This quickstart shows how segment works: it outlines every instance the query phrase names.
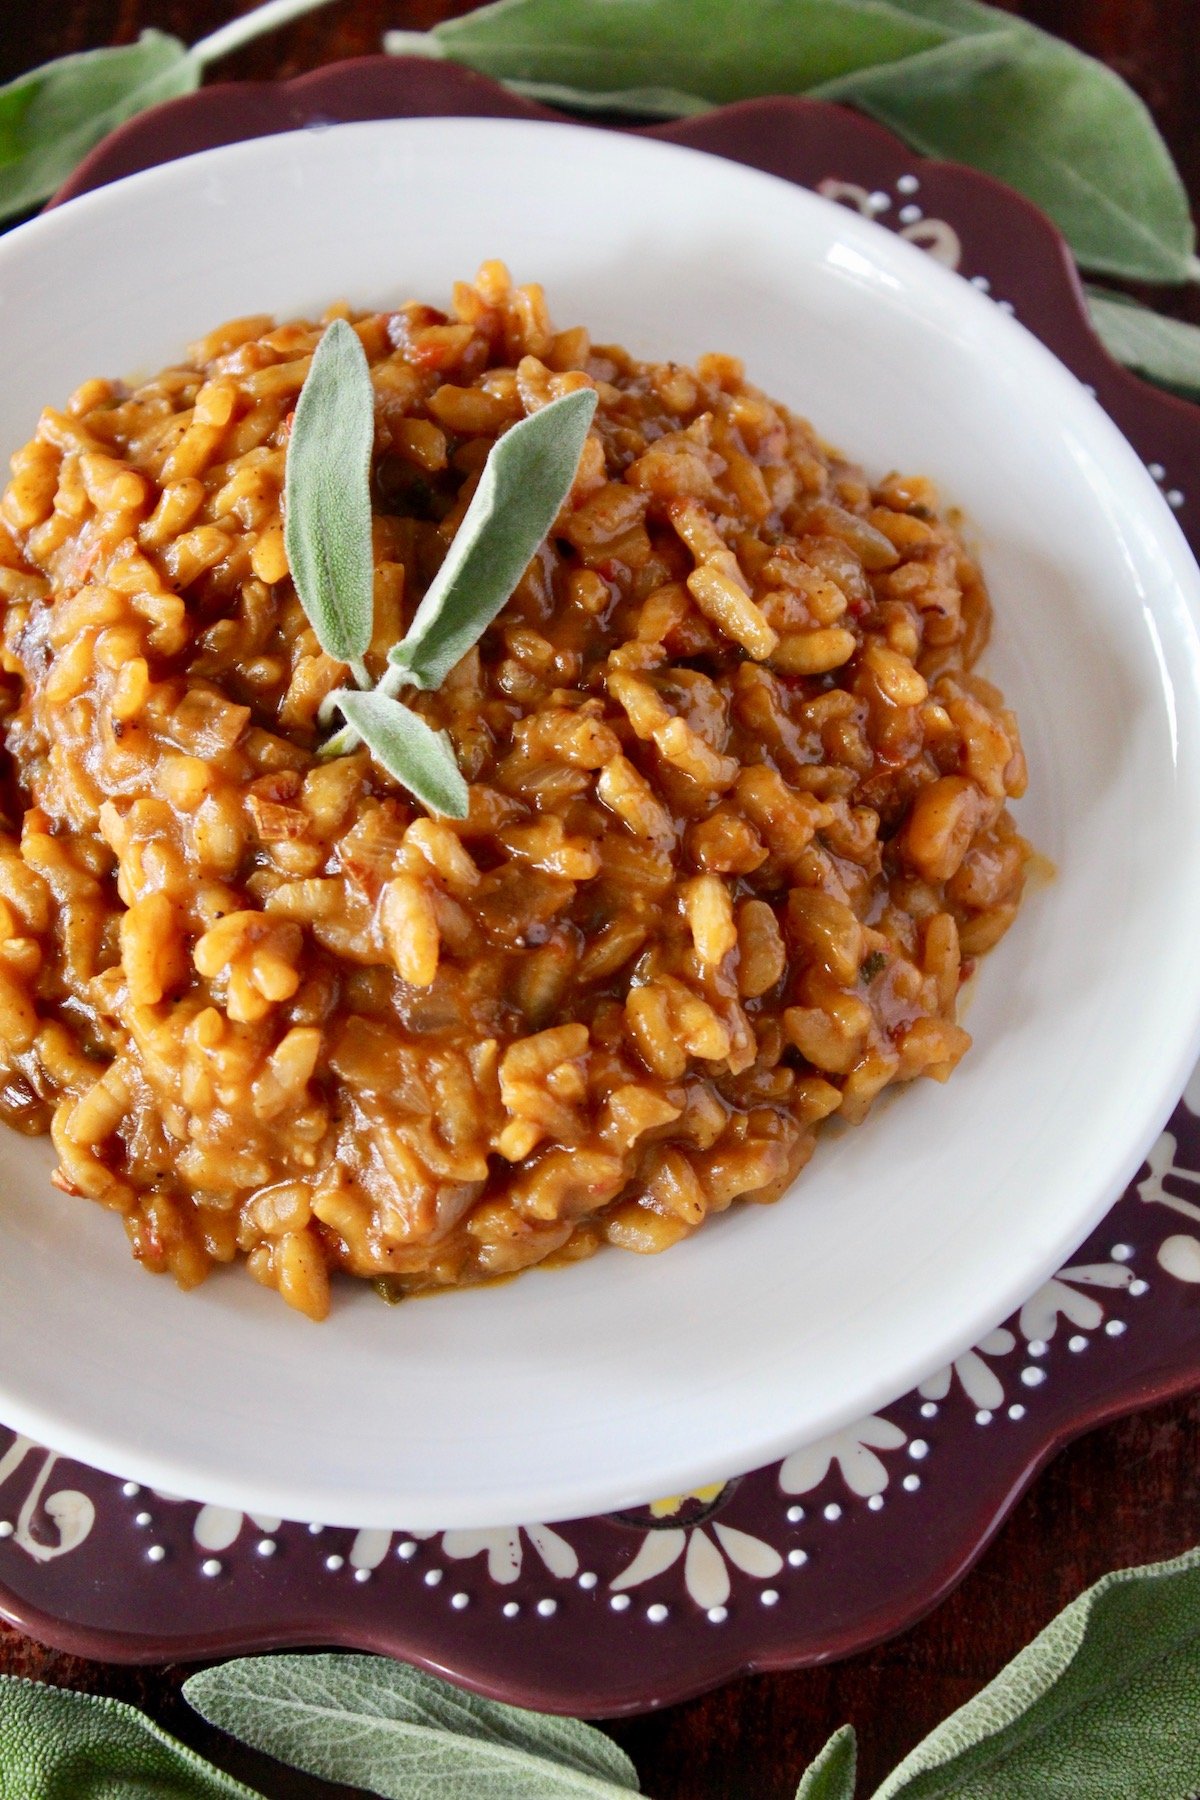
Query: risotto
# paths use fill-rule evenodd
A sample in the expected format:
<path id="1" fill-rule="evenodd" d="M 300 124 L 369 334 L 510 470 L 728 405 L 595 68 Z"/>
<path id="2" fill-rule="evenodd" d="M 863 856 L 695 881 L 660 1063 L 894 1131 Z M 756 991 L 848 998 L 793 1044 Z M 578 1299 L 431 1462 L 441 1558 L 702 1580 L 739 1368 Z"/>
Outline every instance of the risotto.
<path id="1" fill-rule="evenodd" d="M 812 1155 L 822 1119 L 858 1122 L 889 1083 L 948 1076 L 971 1042 L 955 1017 L 960 982 L 1016 915 L 1028 852 L 1005 807 L 1026 785 L 1017 726 L 998 691 L 970 671 L 988 635 L 989 603 L 980 573 L 926 479 L 893 474 L 873 483 L 722 355 L 653 364 L 550 323 L 543 294 L 490 263 L 444 313 L 424 304 L 350 318 L 369 359 L 377 415 L 372 470 L 375 631 L 367 668 L 377 678 L 447 550 L 497 435 L 556 396 L 590 385 L 600 400 L 568 502 L 502 613 L 441 685 L 411 703 L 450 738 L 471 792 L 465 821 L 428 815 L 364 750 L 322 760 L 318 710 L 348 671 L 321 650 L 290 582 L 281 512 L 289 422 L 323 324 L 239 318 L 191 347 L 186 360 L 136 387 L 95 379 L 41 418 L 0 505 L 6 796 L 0 841 L 0 1107 L 11 1126 L 53 1137 L 57 1187 L 118 1213 L 139 1262 L 188 1286 L 235 1259 L 312 1319 L 325 1316 L 336 1271 L 374 1281 L 388 1298 L 492 1278 L 614 1245 L 645 1253 L 669 1247 L 736 1201 L 775 1200 Z"/>

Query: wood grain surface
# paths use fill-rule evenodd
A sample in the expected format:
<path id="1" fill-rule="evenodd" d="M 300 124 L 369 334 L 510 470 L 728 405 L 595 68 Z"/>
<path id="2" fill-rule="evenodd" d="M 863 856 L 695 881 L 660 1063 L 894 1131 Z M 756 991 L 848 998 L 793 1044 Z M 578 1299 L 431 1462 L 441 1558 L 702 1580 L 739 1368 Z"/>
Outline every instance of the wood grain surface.
<path id="1" fill-rule="evenodd" d="M 1200 1541 L 1200 1399 L 1171 1406 L 1101 1429 L 1069 1449 L 1038 1479 L 971 1576 L 932 1616 L 893 1642 L 829 1668 L 743 1679 L 695 1702 L 611 1728 L 637 1763 L 645 1793 L 661 1800 L 791 1800 L 802 1769 L 838 1725 L 851 1720 L 861 1739 L 861 1792 L 867 1793 L 926 1732 L 974 1693 L 1073 1596 L 1109 1569 L 1176 1554 Z M 1031 0 L 1007 7 L 1109 62 L 1144 97 L 1170 146 L 1194 200 L 1200 193 L 1200 9 L 1192 0 Z M 130 1669 L 60 1656 L 0 1625 L 0 1669 L 129 1700 L 273 1800 L 312 1800 L 344 1791 L 286 1772 L 204 1726 L 179 1697 L 183 1665 Z M 245 9 L 235 0 L 0 0 L 0 81 L 63 52 L 128 41 L 144 26 L 155 26 L 194 40 Z M 218 71 L 224 79 L 288 76 L 339 58 L 375 50 L 388 27 L 422 28 L 470 7 L 452 0 L 340 0 L 323 11 L 230 58 Z M 1165 290 L 1153 297 L 1165 310 L 1200 319 L 1200 293 Z"/>

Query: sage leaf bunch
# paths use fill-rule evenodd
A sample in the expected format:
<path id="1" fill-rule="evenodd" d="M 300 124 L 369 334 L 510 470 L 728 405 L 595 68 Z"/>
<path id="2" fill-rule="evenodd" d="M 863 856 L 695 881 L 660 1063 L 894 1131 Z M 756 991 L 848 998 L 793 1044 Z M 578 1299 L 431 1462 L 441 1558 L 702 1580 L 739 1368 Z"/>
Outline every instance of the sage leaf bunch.
<path id="1" fill-rule="evenodd" d="M 0 86 L 0 221 L 36 207 L 67 179 L 81 159 L 111 130 L 150 106 L 197 89 L 209 65 L 254 38 L 326 3 L 330 0 L 272 0 L 191 47 L 173 35 L 150 29 L 129 45 L 93 50 L 56 59 Z"/>
<path id="2" fill-rule="evenodd" d="M 249 1657 L 198 1673 L 184 1684 L 185 1699 L 211 1723 L 295 1768 L 394 1800 L 570 1800 L 618 1800 L 638 1791 L 636 1770 L 618 1746 L 601 1732 L 574 1720 L 538 1714 L 472 1696 L 415 1669 L 383 1657 L 346 1654 Z"/>
<path id="3" fill-rule="evenodd" d="M 350 666 L 361 686 L 369 682 L 362 660 L 371 641 L 373 613 L 373 563 L 370 474 L 374 435 L 374 395 L 367 359 L 357 332 L 343 319 L 336 319 L 327 327 L 318 344 L 296 405 L 286 458 L 284 500 L 286 556 L 298 597 L 325 654 Z"/>
<path id="4" fill-rule="evenodd" d="M 884 123 L 923 154 L 959 160 L 1003 179 L 1046 211 L 1063 232 L 1084 268 L 1146 281 L 1181 282 L 1196 278 L 1195 238 L 1183 184 L 1149 113 L 1132 89 L 1098 61 L 983 0 L 739 0 L 734 29 L 728 0 L 500 0 L 424 33 L 391 33 L 386 40 L 390 50 L 452 58 L 551 104 L 664 117 L 770 93 L 803 93 L 856 106 Z"/>
<path id="5" fill-rule="evenodd" d="M 431 809 L 458 818 L 467 817 L 468 793 L 449 742 L 394 697 L 404 686 L 435 690 L 501 611 L 549 531 L 570 492 L 597 403 L 597 393 L 589 387 L 557 398 L 509 428 L 493 444 L 478 484 L 441 565 L 401 642 L 392 648 L 385 677 L 369 695 L 342 688 L 329 697 L 347 723 L 324 747 L 324 756 L 345 755 L 363 740 L 381 765 Z M 300 600 L 328 652 L 354 667 L 354 656 L 329 644 L 363 643 L 360 658 L 370 638 L 369 581 L 371 563 L 368 486 L 362 478 L 358 497 L 367 517 L 343 553 L 329 554 L 335 527 L 316 508 L 317 481 L 293 488 L 289 476 L 288 533 L 313 540 L 322 584 L 296 579 Z M 351 354 L 343 364 L 317 364 L 334 327 L 330 327 L 318 350 L 297 407 L 287 463 L 319 468 L 328 456 L 334 420 L 323 430 L 324 408 L 337 410 L 338 382 L 324 380 L 328 371 L 348 382 L 356 365 Z M 337 618 L 331 632 L 328 611 L 339 612 L 342 579 L 354 588 L 353 606 L 365 579 L 367 596 L 366 626 Z M 326 472 L 331 483 L 360 479 L 354 459 L 347 455 L 341 473 Z M 321 398 L 304 411 L 309 384 Z"/>
<path id="6" fill-rule="evenodd" d="M 259 1800 L 253 1791 L 215 1767 L 169 1735 L 137 1709 L 110 1698 L 80 1693 L 0 1674 L 0 1800 L 130 1800 L 136 1795 L 159 1800 Z"/>

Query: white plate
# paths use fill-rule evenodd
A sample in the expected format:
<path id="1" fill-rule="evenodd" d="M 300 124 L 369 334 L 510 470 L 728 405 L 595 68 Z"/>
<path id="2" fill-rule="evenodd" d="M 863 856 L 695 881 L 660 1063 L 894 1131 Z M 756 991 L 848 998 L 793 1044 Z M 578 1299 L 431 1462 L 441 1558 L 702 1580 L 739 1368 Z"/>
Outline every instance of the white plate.
<path id="1" fill-rule="evenodd" d="M 795 1192 L 774 1208 L 734 1210 L 658 1260 L 608 1252 L 575 1267 L 390 1309 L 346 1282 L 328 1324 L 316 1329 L 238 1271 L 185 1296 L 134 1267 L 116 1219 L 50 1188 L 47 1144 L 0 1131 L 0 1418 L 39 1439 L 141 1482 L 251 1511 L 350 1525 L 462 1526 L 587 1514 L 749 1469 L 892 1399 L 979 1338 L 1064 1260 L 1129 1178 L 1192 1067 L 1200 1012 L 1200 963 L 1192 951 L 1200 876 L 1199 580 L 1181 533 L 1138 459 L 1083 388 L 1032 337 L 963 281 L 879 228 L 778 180 L 690 150 L 554 124 L 424 119 L 351 125 L 224 148 L 129 179 L 32 223 L 0 243 L 0 448 L 11 449 L 86 375 L 152 372 L 220 319 L 253 311 L 310 314 L 338 295 L 362 305 L 444 297 L 487 256 L 546 286 L 555 317 L 652 358 L 735 351 L 757 381 L 873 470 L 928 472 L 966 513 L 993 589 L 998 622 L 987 666 L 1020 712 L 1032 775 L 1019 821 L 1060 874 L 1031 893 L 1012 932 L 983 966 L 969 1020 L 976 1045 L 947 1088 L 919 1082 L 854 1131 L 823 1142 Z"/>

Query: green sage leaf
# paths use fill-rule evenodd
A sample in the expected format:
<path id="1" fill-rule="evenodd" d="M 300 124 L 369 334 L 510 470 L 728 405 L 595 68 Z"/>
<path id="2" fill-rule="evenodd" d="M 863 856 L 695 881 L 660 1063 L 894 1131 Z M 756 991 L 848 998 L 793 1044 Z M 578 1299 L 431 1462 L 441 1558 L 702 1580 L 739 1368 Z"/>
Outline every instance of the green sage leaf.
<path id="1" fill-rule="evenodd" d="M 751 93 L 798 91 L 862 67 L 913 53 L 944 41 L 947 29 L 924 21 L 893 0 L 741 0 L 737 30 L 732 29 L 728 0 L 561 0 L 500 0 L 464 16 L 441 23 L 428 34 L 391 32 L 386 40 L 389 50 L 449 56 L 511 83 L 556 84 L 560 91 L 589 94 L 663 86 L 707 106 L 740 99 Z"/>
<path id="2" fill-rule="evenodd" d="M 149 106 L 197 88 L 202 74 L 186 45 L 176 37 L 148 29 L 132 45 L 99 49 L 54 60 L 0 87 L 0 219 L 11 217 L 39 204 L 69 177 L 80 160 L 112 129 Z"/>
<path id="3" fill-rule="evenodd" d="M 1092 323 L 1108 350 L 1117 360 L 1155 382 L 1189 398 L 1200 400 L 1200 327 L 1156 313 L 1125 296 L 1088 287 L 1087 302 Z"/>
<path id="4" fill-rule="evenodd" d="M 255 1793 L 175 1740 L 139 1711 L 116 1700 L 83 1694 L 0 1674 L 0 1800 L 259 1800 Z"/>
<path id="5" fill-rule="evenodd" d="M 338 690 L 330 697 L 378 762 L 431 811 L 453 818 L 464 819 L 469 811 L 469 789 L 460 771 L 448 735 L 434 731 L 415 711 L 380 691 Z M 334 738 L 325 753 L 338 755 L 344 747 Z"/>
<path id="6" fill-rule="evenodd" d="M 1200 1734 L 1196 1727 L 1196 1697 L 1200 1690 L 1200 1549 L 1172 1561 L 1108 1574 L 1068 1607 L 984 1689 L 925 1739 L 880 1787 L 875 1800 L 1093 1800 L 1185 1800 L 1200 1785 Z"/>
<path id="7" fill-rule="evenodd" d="M 186 1699 L 212 1724 L 291 1765 L 326 1779 L 369 1790 L 389 1800 L 561 1800 L 613 1800 L 637 1791 L 637 1774 L 621 1750 L 602 1733 L 575 1720 L 545 1716 L 478 1698 L 389 1658 L 344 1653 L 243 1658 L 196 1674 L 183 1685 Z"/>
<path id="8" fill-rule="evenodd" d="M 371 640 L 373 611 L 373 569 L 370 468 L 374 437 L 374 396 L 368 364 L 358 334 L 340 318 L 331 324 L 321 338 L 297 402 L 287 451 L 285 485 L 285 550 L 298 597 L 325 653 L 353 667 L 357 679 L 366 683 L 361 661 Z"/>
<path id="9" fill-rule="evenodd" d="M 478 486 L 439 570 L 423 598 L 403 640 L 388 657 L 401 679 L 424 689 L 436 689 L 504 606 L 555 520 L 571 488 L 598 400 L 594 389 L 581 389 L 549 403 L 508 429 L 493 445 Z"/>
<path id="10" fill-rule="evenodd" d="M 537 97 L 562 105 L 667 115 L 777 92 L 809 93 L 849 103 L 879 118 L 922 153 L 962 161 L 1008 182 L 1051 215 L 1085 267 L 1133 278 L 1182 282 L 1198 275 L 1186 191 L 1150 115 L 1133 91 L 1103 64 L 1029 24 L 978 0 L 740 0 L 737 31 L 729 29 L 728 0 L 499 0 L 462 18 L 444 22 L 428 34 L 391 34 L 387 47 L 452 57 Z"/>
<path id="11" fill-rule="evenodd" d="M 803 1776 L 795 1800 L 854 1800 L 856 1780 L 857 1749 L 854 1728 L 848 1725 L 835 1732 Z"/>
<path id="12" fill-rule="evenodd" d="M 886 124 L 922 153 L 960 161 L 1005 181 L 1043 209 L 1060 228 L 1082 266 L 1131 278 L 1181 282 L 1195 275 L 1194 238 L 1186 191 L 1148 111 L 1132 89 L 1103 64 L 1031 26 L 997 15 L 1004 28 L 950 43 L 889 66 L 860 71 L 821 86 L 819 95 L 856 105 Z"/>

